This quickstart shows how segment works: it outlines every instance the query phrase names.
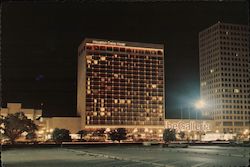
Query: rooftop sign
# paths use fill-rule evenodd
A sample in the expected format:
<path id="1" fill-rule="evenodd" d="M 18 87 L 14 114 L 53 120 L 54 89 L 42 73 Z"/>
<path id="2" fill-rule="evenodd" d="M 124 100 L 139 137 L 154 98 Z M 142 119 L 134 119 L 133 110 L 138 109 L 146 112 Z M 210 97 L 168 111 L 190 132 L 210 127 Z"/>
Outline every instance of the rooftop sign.
<path id="1" fill-rule="evenodd" d="M 111 45 L 124 46 L 127 44 L 119 42 L 103 41 L 99 41 L 93 40 L 92 43 L 97 44 L 107 45 Z"/>

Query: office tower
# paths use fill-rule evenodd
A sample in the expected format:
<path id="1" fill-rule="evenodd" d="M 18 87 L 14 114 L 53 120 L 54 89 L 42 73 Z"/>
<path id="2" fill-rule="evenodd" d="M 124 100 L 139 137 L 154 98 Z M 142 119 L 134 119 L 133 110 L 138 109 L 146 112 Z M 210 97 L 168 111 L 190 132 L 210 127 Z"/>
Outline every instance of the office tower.
<path id="1" fill-rule="evenodd" d="M 244 133 L 249 127 L 250 104 L 249 95 L 250 84 L 249 77 L 249 27 L 245 25 L 241 25 L 222 23 L 218 22 L 218 23 L 204 30 L 199 33 L 199 47 L 200 69 L 200 83 L 201 97 L 206 103 L 203 113 L 215 120 L 218 131 L 228 133 Z"/>
<path id="2" fill-rule="evenodd" d="M 126 128 L 131 128 L 136 131 L 140 128 L 143 128 L 153 133 L 153 130 L 159 128 L 163 128 L 165 115 L 164 112 L 164 45 L 117 41 L 113 41 L 98 39 L 85 39 L 79 47 L 78 54 L 78 83 L 77 106 L 78 113 L 81 117 L 82 127 L 111 128 L 117 128 L 121 127 Z"/>

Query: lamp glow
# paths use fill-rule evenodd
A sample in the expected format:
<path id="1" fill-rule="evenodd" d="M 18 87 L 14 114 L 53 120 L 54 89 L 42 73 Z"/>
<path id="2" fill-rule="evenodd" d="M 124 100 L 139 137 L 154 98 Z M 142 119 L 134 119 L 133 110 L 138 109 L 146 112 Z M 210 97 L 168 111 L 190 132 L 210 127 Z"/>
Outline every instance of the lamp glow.
<path id="1" fill-rule="evenodd" d="M 198 109 L 201 109 L 205 107 L 205 102 L 202 100 L 200 100 L 195 103 L 195 107 Z"/>

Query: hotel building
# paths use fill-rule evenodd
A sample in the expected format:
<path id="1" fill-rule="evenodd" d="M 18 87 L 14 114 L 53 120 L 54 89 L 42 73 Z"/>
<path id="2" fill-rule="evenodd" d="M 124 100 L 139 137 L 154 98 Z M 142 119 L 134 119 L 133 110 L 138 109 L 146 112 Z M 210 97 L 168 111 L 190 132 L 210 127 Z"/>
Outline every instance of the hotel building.
<path id="1" fill-rule="evenodd" d="M 77 108 L 78 114 L 81 118 L 81 128 L 126 128 L 135 132 L 143 131 L 153 133 L 161 132 L 164 127 L 165 112 L 164 107 L 164 46 L 159 44 L 153 44 L 118 41 L 113 41 L 98 39 L 85 39 L 79 47 L 78 52 L 78 77 Z"/>
<path id="2" fill-rule="evenodd" d="M 241 25 L 222 23 L 219 22 L 204 30 L 199 33 L 199 51 L 200 73 L 200 84 L 201 98 L 205 101 L 206 105 L 203 112 L 205 115 L 211 118 L 215 121 L 216 128 L 219 132 L 230 133 L 236 133 L 241 134 L 249 130 L 250 105 L 249 90 L 250 90 L 249 69 L 249 27 L 245 25 Z"/>

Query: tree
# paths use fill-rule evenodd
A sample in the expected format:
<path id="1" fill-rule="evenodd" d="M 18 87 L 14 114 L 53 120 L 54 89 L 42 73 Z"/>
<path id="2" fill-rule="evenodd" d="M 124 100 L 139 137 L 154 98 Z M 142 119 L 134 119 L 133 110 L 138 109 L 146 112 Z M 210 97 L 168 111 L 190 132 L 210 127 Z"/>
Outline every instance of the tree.
<path id="1" fill-rule="evenodd" d="M 16 139 L 20 137 L 24 132 L 29 133 L 33 133 L 38 129 L 36 124 L 30 119 L 27 118 L 23 112 L 18 112 L 14 114 L 9 114 L 5 117 L 1 117 L 0 120 L 1 130 L 2 128 L 3 133 L 6 137 L 10 139 L 11 143 L 14 144 Z"/>
<path id="2" fill-rule="evenodd" d="M 176 134 L 175 129 L 165 129 L 163 135 L 163 140 L 166 142 L 175 141 L 176 139 Z"/>
<path id="3" fill-rule="evenodd" d="M 123 140 L 127 139 L 127 133 L 125 128 L 117 128 L 119 129 L 112 130 L 109 134 L 111 140 L 114 141 L 116 140 L 120 143 L 121 140 Z"/>
<path id="4" fill-rule="evenodd" d="M 104 136 L 105 128 L 99 128 L 101 129 L 97 129 L 93 132 L 93 136 L 97 136 L 101 137 Z"/>
<path id="5" fill-rule="evenodd" d="M 82 141 L 83 137 L 87 135 L 88 133 L 89 132 L 85 130 L 81 130 L 76 133 L 80 135 L 80 141 Z"/>
<path id="6" fill-rule="evenodd" d="M 29 132 L 26 136 L 27 141 L 28 140 L 31 140 L 33 143 L 37 137 L 36 133 L 34 132 Z"/>
<path id="7" fill-rule="evenodd" d="M 62 142 L 66 142 L 71 141 L 70 131 L 66 129 L 63 129 L 55 128 L 52 134 L 52 138 L 57 144 L 61 144 Z"/>
<path id="8" fill-rule="evenodd" d="M 185 132 L 181 131 L 180 133 L 179 131 L 179 137 L 183 140 L 185 137 Z"/>

